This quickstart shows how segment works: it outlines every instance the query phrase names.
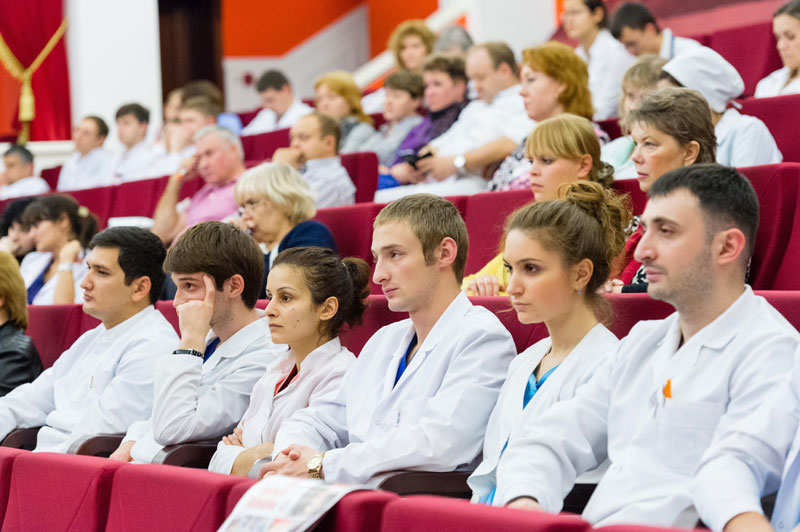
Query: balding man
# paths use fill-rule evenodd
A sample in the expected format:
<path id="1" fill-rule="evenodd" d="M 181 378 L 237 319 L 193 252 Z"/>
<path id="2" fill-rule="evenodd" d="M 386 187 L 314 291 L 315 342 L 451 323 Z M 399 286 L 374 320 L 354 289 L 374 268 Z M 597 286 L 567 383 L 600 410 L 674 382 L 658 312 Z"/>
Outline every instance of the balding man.
<path id="1" fill-rule="evenodd" d="M 237 207 L 233 193 L 236 181 L 245 169 L 243 162 L 243 151 L 240 139 L 227 129 L 217 126 L 207 126 L 198 131 L 193 138 L 197 148 L 195 154 L 184 162 L 183 167 L 171 177 L 155 211 L 152 231 L 167 245 L 190 227 L 204 221 L 221 220 L 237 211 Z M 190 199 L 178 202 L 179 194 L 182 184 L 199 175 L 206 184 Z"/>

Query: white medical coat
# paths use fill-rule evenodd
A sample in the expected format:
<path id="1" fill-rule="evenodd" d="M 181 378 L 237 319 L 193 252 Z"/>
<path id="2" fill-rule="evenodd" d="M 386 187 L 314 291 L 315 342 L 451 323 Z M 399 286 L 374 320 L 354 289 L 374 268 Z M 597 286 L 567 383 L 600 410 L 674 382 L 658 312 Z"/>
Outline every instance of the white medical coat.
<path id="1" fill-rule="evenodd" d="M 155 161 L 159 157 L 159 153 L 154 146 L 148 144 L 147 141 L 142 141 L 134 146 L 130 149 L 116 155 L 112 164 L 112 173 L 115 183 L 129 182 L 148 178 L 152 175 L 149 170 Z"/>
<path id="2" fill-rule="evenodd" d="M 404 469 L 435 471 L 452 471 L 460 466 L 473 463 L 480 452 L 487 422 L 515 350 L 511 336 L 494 315 L 485 308 L 473 306 L 465 294 L 460 293 L 440 317 L 395 386 L 397 369 L 415 333 L 413 323 L 408 319 L 384 327 L 372 336 L 345 377 L 339 392 L 334 399 L 299 411 L 283 423 L 276 437 L 274 456 L 294 442 L 324 451 L 323 468 L 326 481 L 378 485 L 381 473 Z"/>
<path id="3" fill-rule="evenodd" d="M 741 114 L 735 109 L 729 108 L 723 114 L 715 129 L 718 144 L 716 155 L 717 162 L 726 166 L 741 167 L 779 163 L 784 159 L 772 135 L 766 125 L 759 119 L 755 117 Z"/>
<path id="4" fill-rule="evenodd" d="M 73 153 L 64 164 L 59 174 L 57 186 L 57 191 L 66 191 L 107 186 L 114 184 L 114 179 L 112 173 L 113 156 L 102 147 L 97 147 L 83 157 L 77 152 Z"/>
<path id="5" fill-rule="evenodd" d="M 581 44 L 576 49 L 576 53 L 588 64 L 589 86 L 591 94 L 595 120 L 602 120 L 618 116 L 622 79 L 626 71 L 635 61 L 635 57 L 628 53 L 623 44 L 616 40 L 607 29 L 600 29 L 588 52 Z"/>
<path id="6" fill-rule="evenodd" d="M 44 425 L 38 434 L 36 451 L 66 452 L 72 443 L 87 436 L 102 433 L 123 433 L 133 422 L 149 417 L 153 398 L 153 376 L 156 359 L 178 345 L 178 339 L 172 326 L 152 305 L 109 330 L 102 324 L 84 334 L 33 382 L 19 386 L 0 400 L 0 439 L 14 429 Z"/>
<path id="7" fill-rule="evenodd" d="M 529 378 L 551 346 L 550 338 L 543 339 L 527 349 L 512 361 L 496 405 L 489 419 L 483 449 L 483 460 L 467 481 L 473 491 L 473 503 L 483 498 L 496 486 L 496 468 L 505 445 L 513 428 L 528 423 L 536 423 L 536 419 L 554 404 L 573 397 L 577 389 L 588 381 L 602 362 L 615 353 L 619 341 L 604 325 L 598 324 L 588 332 L 568 356 L 548 378 L 544 385 L 536 393 L 523 412 L 523 399 Z"/>
<path id="8" fill-rule="evenodd" d="M 244 450 L 265 442 L 273 442 L 282 423 L 298 410 L 314 405 L 321 400 L 331 401 L 338 392 L 343 377 L 355 360 L 354 354 L 341 345 L 338 336 L 311 352 L 302 363 L 296 378 L 275 395 L 275 389 L 291 372 L 296 363 L 295 358 L 291 351 L 287 351 L 283 357 L 273 363 L 254 387 L 248 407 L 238 426 L 242 431 L 242 442 L 244 447 L 228 445 L 221 441 L 209 465 L 209 470 L 226 474 L 230 473 L 236 458 Z"/>
<path id="9" fill-rule="evenodd" d="M 278 119 L 276 113 L 269 109 L 262 109 L 242 131 L 242 136 L 253 135 L 291 127 L 296 123 L 298 119 L 312 112 L 314 109 L 306 104 L 301 100 L 295 98 L 290 106 L 282 116 Z"/>
<path id="10" fill-rule="evenodd" d="M 528 424 L 515 431 L 498 467 L 497 501 L 502 505 L 520 496 L 532 496 L 549 512 L 559 511 L 578 474 L 587 471 L 608 458 L 611 464 L 585 509 L 583 518 L 597 526 L 621 523 L 693 528 L 698 518 L 692 499 L 691 479 L 718 426 L 724 428 L 748 415 L 757 407 L 791 367 L 793 355 L 800 335 L 776 310 L 747 286 L 741 296 L 712 322 L 678 348 L 681 338 L 677 312 L 664 320 L 639 322 L 621 343 L 618 350 L 571 399 L 554 405 L 533 424 Z M 671 380 L 671 397 L 665 397 L 664 387 Z"/>
<path id="11" fill-rule="evenodd" d="M 50 192 L 50 188 L 48 184 L 42 177 L 32 176 L 20 179 L 13 183 L 0 187 L 0 200 L 40 195 Z"/>
<path id="12" fill-rule="evenodd" d="M 153 408 L 151 418 L 135 423 L 129 428 L 124 441 L 136 440 L 130 454 L 135 462 L 151 462 L 164 446 L 219 437 L 230 432 L 245 411 L 254 385 L 264 374 L 268 366 L 285 352 L 286 347 L 271 343 L 266 317 L 261 317 L 238 331 L 226 341 L 221 343 L 205 363 L 201 358 L 191 355 L 172 355 L 161 357 L 156 364 Z M 210 332 L 206 344 L 217 337 Z"/>
<path id="13" fill-rule="evenodd" d="M 49 268 L 53 258 L 52 253 L 48 252 L 37 252 L 33 251 L 25 255 L 20 265 L 20 271 L 27 289 L 41 274 L 45 269 Z M 45 282 L 45 283 L 33 299 L 32 305 L 52 305 L 54 300 L 55 292 L 58 276 L 58 271 Z M 80 285 L 88 272 L 88 268 L 85 259 L 79 263 L 73 263 L 72 268 L 74 295 L 73 303 L 83 303 L 83 290 Z"/>
<path id="14" fill-rule="evenodd" d="M 659 53 L 660 57 L 667 59 L 672 59 L 686 50 L 696 46 L 701 46 L 700 43 L 690 38 L 675 36 L 670 28 L 664 28 L 662 31 L 662 44 Z"/>
<path id="15" fill-rule="evenodd" d="M 758 82 L 755 91 L 754 96 L 758 98 L 771 97 L 782 95 L 795 94 L 800 93 L 800 78 L 796 78 L 789 83 L 788 82 L 791 71 L 790 67 L 784 67 L 770 74 Z"/>

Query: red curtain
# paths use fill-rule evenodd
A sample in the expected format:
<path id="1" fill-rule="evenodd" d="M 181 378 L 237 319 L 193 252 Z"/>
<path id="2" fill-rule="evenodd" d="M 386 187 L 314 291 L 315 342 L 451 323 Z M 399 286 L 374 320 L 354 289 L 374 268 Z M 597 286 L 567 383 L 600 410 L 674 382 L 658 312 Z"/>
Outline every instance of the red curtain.
<path id="1" fill-rule="evenodd" d="M 31 125 L 30 140 L 38 141 L 70 139 L 71 128 L 69 80 L 67 64 L 65 36 L 55 47 L 32 77 L 32 87 L 35 99 L 35 117 Z M 0 33 L 11 51 L 24 68 L 31 64 L 62 22 L 63 16 L 63 0 L 3 0 L 0 21 Z M 18 131 L 19 125 L 15 116 L 14 126 Z"/>

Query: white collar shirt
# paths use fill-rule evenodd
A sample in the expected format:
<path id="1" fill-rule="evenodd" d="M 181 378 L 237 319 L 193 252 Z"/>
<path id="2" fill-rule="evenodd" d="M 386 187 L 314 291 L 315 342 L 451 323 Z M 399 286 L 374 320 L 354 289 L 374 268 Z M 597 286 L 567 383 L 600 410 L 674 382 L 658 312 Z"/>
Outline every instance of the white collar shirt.
<path id="1" fill-rule="evenodd" d="M 242 136 L 259 134 L 292 127 L 297 121 L 301 117 L 310 113 L 314 110 L 301 100 L 295 98 L 290 106 L 282 116 L 278 119 L 277 114 L 273 111 L 269 109 L 262 109 L 242 131 Z"/>
<path id="2" fill-rule="evenodd" d="M 758 82 L 754 95 L 757 98 L 761 98 L 800 93 L 800 76 L 789 82 L 789 77 L 792 70 L 788 67 L 784 67 L 773 72 Z"/>
<path id="3" fill-rule="evenodd" d="M 732 167 L 743 167 L 781 163 L 783 157 L 774 139 L 766 125 L 756 117 L 741 114 L 735 109 L 729 108 L 723 114 L 720 120 L 715 127 L 715 131 L 718 144 L 716 154 L 717 163 Z"/>
<path id="4" fill-rule="evenodd" d="M 50 192 L 50 188 L 47 182 L 40 177 L 32 176 L 17 180 L 16 182 L 6 185 L 0 188 L 0 200 L 40 195 Z"/>
<path id="5" fill-rule="evenodd" d="M 149 170 L 159 154 L 152 146 L 147 144 L 146 141 L 142 141 L 131 148 L 117 155 L 113 163 L 113 168 L 112 172 L 115 180 L 118 183 L 140 180 L 151 177 Z"/>
<path id="6" fill-rule="evenodd" d="M 607 29 L 601 29 L 588 51 L 581 44 L 575 51 L 588 65 L 589 79 L 589 86 L 595 111 L 594 120 L 603 120 L 617 116 L 621 92 L 622 79 L 626 71 L 635 61 L 635 57 L 629 54 L 621 43 L 615 39 Z"/>
<path id="7" fill-rule="evenodd" d="M 58 180 L 57 190 L 66 191 L 100 187 L 114 184 L 112 168 L 112 155 L 101 147 L 94 149 L 84 156 L 77 152 L 73 153 L 62 166 Z"/>

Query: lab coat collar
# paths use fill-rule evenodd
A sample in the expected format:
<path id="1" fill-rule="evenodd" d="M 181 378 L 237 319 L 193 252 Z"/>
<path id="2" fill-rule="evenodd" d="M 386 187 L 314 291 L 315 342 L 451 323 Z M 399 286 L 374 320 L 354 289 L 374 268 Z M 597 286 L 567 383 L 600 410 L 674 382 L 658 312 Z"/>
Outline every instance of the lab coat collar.
<path id="1" fill-rule="evenodd" d="M 104 336 L 107 338 L 115 338 L 123 335 L 134 328 L 138 323 L 155 310 L 154 305 L 148 305 L 147 307 L 120 323 L 109 329 L 107 329 L 101 324 L 104 330 Z"/>
<path id="2" fill-rule="evenodd" d="M 252 344 L 265 336 L 269 339 L 269 331 L 266 317 L 262 311 L 258 310 L 260 318 L 243 327 L 226 341 L 220 344 L 208 360 L 203 365 L 203 373 L 207 373 L 216 367 L 216 366 L 222 358 L 234 358 L 241 355 Z M 211 330 L 206 339 L 206 345 L 218 336 Z"/>
<path id="3" fill-rule="evenodd" d="M 315 349 L 306 357 L 302 364 L 298 375 L 298 379 L 302 378 L 312 372 L 319 371 L 320 367 L 328 364 L 342 349 L 341 343 L 338 336 Z M 276 380 L 275 384 L 281 382 L 291 373 L 292 369 L 296 364 L 296 360 L 293 352 L 289 349 L 286 356 L 281 358 L 277 364 L 279 364 L 279 376 Z M 282 395 L 291 391 L 293 387 L 294 382 L 292 382 L 275 395 L 275 397 Z"/>

